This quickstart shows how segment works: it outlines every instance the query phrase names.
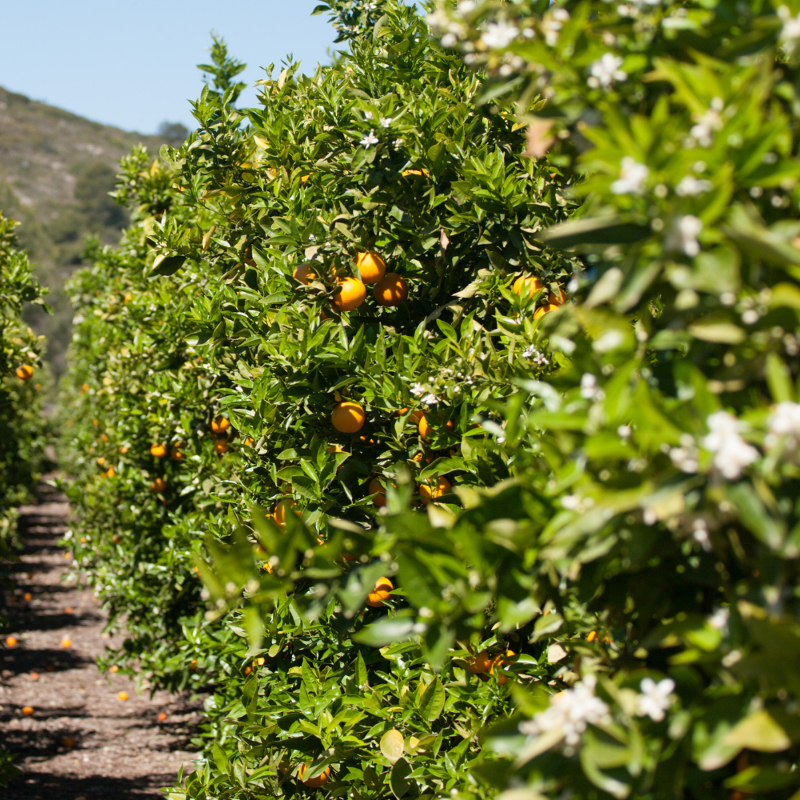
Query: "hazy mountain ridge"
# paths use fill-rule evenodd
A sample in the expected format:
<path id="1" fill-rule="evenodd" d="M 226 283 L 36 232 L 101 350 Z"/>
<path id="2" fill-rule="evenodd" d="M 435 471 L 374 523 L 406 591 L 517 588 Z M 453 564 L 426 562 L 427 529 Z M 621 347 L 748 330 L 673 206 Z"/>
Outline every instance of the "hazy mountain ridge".
<path id="1" fill-rule="evenodd" d="M 54 317 L 47 317 L 32 309 L 30 323 L 49 338 L 49 355 L 56 373 L 63 369 L 72 313 L 63 293 L 64 282 L 81 263 L 81 253 L 86 235 L 93 232 L 107 243 L 114 244 L 126 222 L 126 213 L 107 193 L 113 190 L 118 161 L 136 144 L 143 143 L 155 157 L 166 139 L 162 136 L 143 135 L 100 124 L 0 87 L 0 212 L 21 222 L 18 232 L 20 244 L 28 250 L 39 278 L 51 291 L 48 300 L 54 309 Z"/>

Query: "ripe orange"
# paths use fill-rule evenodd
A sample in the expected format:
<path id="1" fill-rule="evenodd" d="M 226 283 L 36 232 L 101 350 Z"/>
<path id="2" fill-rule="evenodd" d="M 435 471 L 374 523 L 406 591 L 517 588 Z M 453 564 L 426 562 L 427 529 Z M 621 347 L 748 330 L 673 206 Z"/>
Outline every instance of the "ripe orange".
<path id="1" fill-rule="evenodd" d="M 110 465 L 107 471 L 103 473 L 106 477 L 113 477 L 116 475 L 116 471 L 113 465 Z"/>
<path id="2" fill-rule="evenodd" d="M 373 292 L 375 300 L 379 305 L 389 307 L 398 306 L 408 298 L 409 290 L 407 282 L 401 276 L 396 273 L 389 273 L 381 280 L 375 284 Z"/>
<path id="3" fill-rule="evenodd" d="M 156 458 L 161 458 L 165 457 L 167 453 L 167 449 L 166 445 L 156 443 L 151 445 L 150 450 L 151 455 Z"/>
<path id="4" fill-rule="evenodd" d="M 285 524 L 288 512 L 295 511 L 296 507 L 293 501 L 289 499 L 290 500 L 280 500 L 276 506 L 272 516 L 277 525 L 282 526 Z"/>
<path id="5" fill-rule="evenodd" d="M 73 613 L 73 609 L 70 607 L 65 607 L 64 612 L 64 613 L 68 614 L 72 614 Z"/>
<path id="6" fill-rule="evenodd" d="M 330 780 L 330 767 L 326 767 L 325 770 L 316 777 L 303 780 L 303 777 L 307 771 L 309 765 L 301 764 L 298 770 L 297 777 L 303 784 L 309 788 L 319 788 L 325 785 Z"/>
<path id="7" fill-rule="evenodd" d="M 387 503 L 385 491 L 383 486 L 378 478 L 373 478 L 370 483 L 368 489 L 368 494 L 373 495 L 373 503 L 377 508 L 385 507 Z"/>
<path id="8" fill-rule="evenodd" d="M 215 452 L 220 455 L 226 453 L 230 448 L 229 443 L 225 440 L 219 440 L 215 442 L 214 447 Z"/>
<path id="9" fill-rule="evenodd" d="M 419 486 L 419 495 L 423 504 L 428 505 L 431 501 L 440 497 L 447 493 L 451 487 L 451 483 L 445 477 L 439 477 L 434 486 L 424 483 Z"/>
<path id="10" fill-rule="evenodd" d="M 171 449 L 171 459 L 177 461 L 185 459 L 185 454 L 180 450 L 181 442 L 177 441 Z"/>
<path id="11" fill-rule="evenodd" d="M 218 415 L 211 421 L 210 426 L 212 432 L 217 435 L 225 433 L 230 428 L 230 421 L 226 418 L 224 416 Z"/>
<path id="12" fill-rule="evenodd" d="M 158 721 L 162 723 L 167 719 L 168 715 L 164 712 L 160 712 L 157 717 Z"/>
<path id="13" fill-rule="evenodd" d="M 63 637 L 61 641 L 61 647 L 65 649 L 69 649 L 71 646 L 71 639 L 67 637 Z"/>
<path id="14" fill-rule="evenodd" d="M 34 712 L 33 708 L 29 706 L 24 706 L 21 710 L 22 715 L 26 717 L 28 717 L 33 716 Z"/>
<path id="15" fill-rule="evenodd" d="M 513 290 L 516 294 L 520 295 L 526 292 L 528 297 L 532 297 L 535 293 L 544 288 L 544 285 L 540 279 L 534 276 L 520 276 L 514 281 Z"/>
<path id="16" fill-rule="evenodd" d="M 481 674 L 489 672 L 492 667 L 492 662 L 486 650 L 481 650 L 475 657 L 467 661 L 466 670 L 474 674 Z"/>
<path id="17" fill-rule="evenodd" d="M 332 444 L 328 446 L 327 451 L 328 454 L 334 454 L 338 453 L 345 452 L 343 446 L 338 444 Z"/>
<path id="18" fill-rule="evenodd" d="M 428 435 L 433 428 L 430 420 L 426 415 L 422 415 L 419 419 L 418 430 L 422 438 L 428 440 Z M 446 431 L 451 432 L 454 427 L 452 420 L 447 420 L 445 427 Z"/>
<path id="19" fill-rule="evenodd" d="M 24 381 L 29 381 L 32 377 L 34 373 L 33 367 L 29 365 L 25 364 L 17 368 L 16 373 L 18 378 Z"/>
<path id="20" fill-rule="evenodd" d="M 363 252 L 356 255 L 355 262 L 363 283 L 369 285 L 377 283 L 384 277 L 386 270 L 386 266 L 382 257 L 378 254 L 374 252 Z"/>
<path id="21" fill-rule="evenodd" d="M 558 305 L 562 305 L 567 302 L 567 295 L 564 289 L 559 286 L 556 293 L 550 293 L 548 300 L 550 304 Z"/>
<path id="22" fill-rule="evenodd" d="M 117 696 L 120 701 L 126 701 L 128 700 L 128 696 L 126 692 L 122 691 L 123 692 L 119 692 Z"/>
<path id="23" fill-rule="evenodd" d="M 6 644 L 9 648 L 13 648 L 17 645 L 18 641 L 14 636 L 10 636 L 6 638 Z"/>
<path id="24" fill-rule="evenodd" d="M 126 303 L 126 304 L 132 300 L 132 294 L 129 290 L 124 296 L 124 303 Z"/>
<path id="25" fill-rule="evenodd" d="M 106 459 L 103 457 L 99 457 L 96 461 L 96 462 L 99 466 L 103 466 L 106 462 Z"/>
<path id="26" fill-rule="evenodd" d="M 362 429 L 365 422 L 365 413 L 363 407 L 357 403 L 345 401 L 338 404 L 333 410 L 331 417 L 331 421 L 335 429 L 344 433 L 355 433 Z"/>
<path id="27" fill-rule="evenodd" d="M 127 446 L 120 446 L 119 448 L 119 452 L 122 454 L 126 454 L 129 450 L 129 447 Z"/>
<path id="28" fill-rule="evenodd" d="M 24 599 L 26 602 L 30 602 L 32 599 L 32 594 L 30 593 L 25 593 L 24 595 Z"/>
<path id="29" fill-rule="evenodd" d="M 497 680 L 499 685 L 504 685 L 510 679 L 499 671 L 508 663 L 509 659 L 514 657 L 516 653 L 510 649 L 506 651 L 505 655 L 501 654 L 497 655 L 491 662 L 489 673 L 494 674 L 495 669 L 498 669 L 498 673 Z"/>
<path id="30" fill-rule="evenodd" d="M 243 443 L 245 447 L 253 447 L 254 445 L 254 439 L 251 437 L 246 437 Z"/>
<path id="31" fill-rule="evenodd" d="M 314 271 L 314 265 L 310 263 L 303 263 L 296 268 L 293 273 L 293 277 L 300 282 L 307 285 L 311 281 L 316 280 L 317 276 Z"/>
<path id="32" fill-rule="evenodd" d="M 164 479 L 158 476 L 151 484 L 151 489 L 157 493 L 163 493 L 166 488 L 166 483 Z"/>
<path id="33" fill-rule="evenodd" d="M 545 314 L 551 311 L 557 310 L 560 306 L 552 303 L 548 303 L 536 309 L 534 313 L 534 319 L 539 319 Z"/>
<path id="34" fill-rule="evenodd" d="M 334 308 L 340 311 L 350 311 L 356 309 L 364 302 L 366 295 L 366 288 L 363 282 L 353 277 L 346 277 L 337 281 L 341 289 L 340 293 L 334 296 L 331 301 Z"/>
<path id="35" fill-rule="evenodd" d="M 408 169 L 401 172 L 402 177 L 411 176 L 425 176 L 429 177 L 430 173 L 425 169 Z"/>
<path id="36" fill-rule="evenodd" d="M 30 680 L 34 681 L 38 680 L 40 676 L 38 672 L 32 671 L 29 675 Z"/>
<path id="37" fill-rule="evenodd" d="M 373 607 L 381 607 L 385 600 L 389 598 L 391 592 L 394 588 L 392 583 L 387 577 L 382 577 L 377 580 L 373 590 L 367 595 L 367 604 Z"/>
<path id="38" fill-rule="evenodd" d="M 112 673 L 117 673 L 119 669 L 118 665 L 115 664 L 110 666 L 109 671 Z"/>

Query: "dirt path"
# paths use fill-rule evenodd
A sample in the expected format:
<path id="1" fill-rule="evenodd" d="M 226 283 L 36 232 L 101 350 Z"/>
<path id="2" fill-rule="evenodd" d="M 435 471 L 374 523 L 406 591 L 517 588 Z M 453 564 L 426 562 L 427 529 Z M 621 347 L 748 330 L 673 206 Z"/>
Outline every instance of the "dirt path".
<path id="1" fill-rule="evenodd" d="M 44 486 L 37 505 L 21 509 L 26 548 L 21 563 L 11 565 L 17 577 L 11 613 L 13 629 L 0 640 L 0 742 L 17 756 L 16 764 L 23 772 L 0 792 L 2 800 L 78 800 L 96 798 L 115 800 L 164 797 L 159 790 L 174 783 L 181 764 L 187 772 L 194 758 L 188 750 L 190 732 L 199 715 L 186 700 L 164 693 L 137 695 L 134 685 L 124 676 L 99 673 L 94 659 L 116 640 L 101 632 L 106 620 L 90 590 L 77 590 L 74 584 L 61 581 L 70 562 L 56 542 L 66 529 L 68 508 L 63 498 Z M 13 648 L 6 647 L 4 639 L 9 633 L 19 641 Z M 25 705 L 35 708 L 33 716 L 22 716 Z M 128 700 L 119 700 L 118 693 L 127 692 Z M 63 639 L 70 639 L 70 647 L 61 646 Z"/>

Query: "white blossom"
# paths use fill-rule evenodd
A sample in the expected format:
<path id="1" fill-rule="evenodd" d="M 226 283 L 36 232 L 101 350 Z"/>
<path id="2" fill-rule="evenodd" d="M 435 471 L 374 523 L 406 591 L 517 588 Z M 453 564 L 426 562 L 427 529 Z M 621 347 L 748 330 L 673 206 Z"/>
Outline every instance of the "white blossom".
<path id="1" fill-rule="evenodd" d="M 724 631 L 728 626 L 730 615 L 730 609 L 723 607 L 719 607 L 708 620 L 710 625 L 717 630 Z"/>
<path id="2" fill-rule="evenodd" d="M 615 81 L 625 81 L 627 78 L 627 73 L 620 69 L 623 63 L 623 59 L 608 51 L 599 59 L 593 62 L 590 66 L 590 76 L 587 81 L 591 87 L 609 89 Z"/>
<path id="3" fill-rule="evenodd" d="M 648 716 L 654 721 L 664 720 L 665 712 L 671 704 L 671 695 L 675 688 L 675 682 L 669 678 L 663 679 L 657 683 L 650 677 L 646 677 L 641 681 L 640 688 L 641 693 L 637 698 L 637 713 L 642 716 Z"/>
<path id="4" fill-rule="evenodd" d="M 379 143 L 379 139 L 374 135 L 374 131 L 372 129 L 369 134 L 364 137 L 361 141 L 361 144 L 368 148 Z"/>
<path id="5" fill-rule="evenodd" d="M 713 185 L 709 180 L 700 180 L 692 175 L 686 175 L 677 185 L 675 189 L 676 194 L 681 197 L 692 196 L 696 196 L 702 193 L 710 191 Z"/>
<path id="6" fill-rule="evenodd" d="M 711 103 L 711 107 L 699 118 L 697 122 L 690 130 L 690 136 L 702 146 L 707 148 L 711 146 L 713 139 L 713 134 L 722 128 L 723 124 L 723 120 L 720 113 L 724 107 L 723 101 L 719 98 L 714 98 Z"/>
<path id="7" fill-rule="evenodd" d="M 422 396 L 425 392 L 425 388 L 423 384 L 417 382 L 412 385 L 410 390 L 411 394 L 417 397 Z"/>
<path id="8" fill-rule="evenodd" d="M 590 373 L 585 373 L 581 379 L 581 396 L 586 399 L 591 400 L 602 400 L 605 396 L 603 390 L 598 386 L 596 376 Z"/>
<path id="9" fill-rule="evenodd" d="M 692 524 L 692 539 L 701 546 L 704 551 L 709 552 L 711 551 L 711 542 L 707 524 L 705 520 L 701 518 L 696 518 Z"/>
<path id="10" fill-rule="evenodd" d="M 558 42 L 559 34 L 565 22 L 569 20 L 569 14 L 567 10 L 562 8 L 556 8 L 542 20 L 541 26 L 543 31 L 546 44 L 551 47 L 555 47 Z"/>
<path id="11" fill-rule="evenodd" d="M 632 434 L 632 428 L 628 425 L 620 425 L 617 430 L 617 434 L 624 440 L 627 440 Z"/>
<path id="12" fill-rule="evenodd" d="M 431 392 L 421 398 L 421 403 L 427 405 L 434 405 L 440 403 L 441 399 Z"/>
<path id="13" fill-rule="evenodd" d="M 636 162 L 631 156 L 625 156 L 622 160 L 621 164 L 620 177 L 610 185 L 611 191 L 615 194 L 640 194 L 649 175 L 649 169 L 646 165 Z"/>
<path id="14" fill-rule="evenodd" d="M 667 250 L 681 252 L 690 257 L 696 256 L 700 251 L 700 245 L 697 239 L 703 228 L 702 220 L 693 215 L 685 215 L 675 220 L 670 228 L 665 240 L 665 246 Z"/>
<path id="15" fill-rule="evenodd" d="M 519 34 L 519 30 L 516 26 L 505 21 L 490 23 L 487 27 L 481 38 L 486 47 L 490 49 L 502 49 L 510 45 Z"/>
<path id="16" fill-rule="evenodd" d="M 765 441 L 770 446 L 776 444 L 779 437 L 786 436 L 791 440 L 791 444 L 795 446 L 800 442 L 800 404 L 788 401 L 784 401 L 778 404 L 768 420 L 769 433 Z"/>
<path id="17" fill-rule="evenodd" d="M 391 124 L 393 120 L 393 118 L 389 117 L 381 117 L 380 119 L 380 123 L 381 127 L 388 128 Z"/>
<path id="18" fill-rule="evenodd" d="M 535 715 L 531 720 L 519 724 L 520 733 L 532 736 L 551 731 L 557 731 L 563 734 L 567 745 L 574 746 L 579 745 L 581 735 L 586 729 L 588 724 L 599 724 L 609 719 L 609 706 L 594 694 L 596 678 L 590 675 L 570 689 L 564 690 L 551 697 L 549 707 Z"/>
<path id="19" fill-rule="evenodd" d="M 538 366 L 548 365 L 549 362 L 545 355 L 539 351 L 533 346 L 531 345 L 523 351 L 522 356 L 524 358 L 532 358 L 535 364 Z"/>
<path id="20" fill-rule="evenodd" d="M 710 415 L 707 421 L 709 433 L 703 440 L 704 447 L 714 454 L 713 465 L 727 480 L 737 480 L 741 475 L 743 468 L 754 462 L 759 456 L 759 452 L 742 438 L 739 432 L 744 425 L 734 416 L 723 410 Z"/>
<path id="21" fill-rule="evenodd" d="M 789 8 L 783 5 L 778 8 L 778 15 L 783 21 L 783 26 L 779 36 L 779 40 L 789 54 L 793 54 L 800 43 L 800 12 L 796 17 L 792 17 Z"/>

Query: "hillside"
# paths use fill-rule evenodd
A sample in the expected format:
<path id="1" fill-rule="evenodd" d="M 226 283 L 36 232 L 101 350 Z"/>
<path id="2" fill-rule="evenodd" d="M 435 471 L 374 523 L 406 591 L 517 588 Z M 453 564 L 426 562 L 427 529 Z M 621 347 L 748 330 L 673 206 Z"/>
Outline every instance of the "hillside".
<path id="1" fill-rule="evenodd" d="M 100 124 L 0 87 L 0 211 L 20 222 L 19 239 L 35 263 L 37 276 L 51 290 L 48 299 L 55 313 L 51 318 L 33 308 L 28 321 L 49 339 L 48 357 L 56 374 L 63 372 L 65 353 L 70 335 L 72 313 L 63 291 L 64 282 L 81 263 L 81 252 L 87 234 L 97 234 L 104 242 L 115 243 L 126 220 L 125 211 L 107 194 L 113 190 L 117 163 L 135 144 L 142 143 L 155 155 L 164 141 L 172 142 L 170 134 L 180 136 L 182 126 L 164 126 L 164 136 L 143 135 Z"/>

